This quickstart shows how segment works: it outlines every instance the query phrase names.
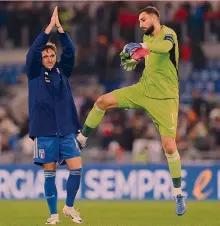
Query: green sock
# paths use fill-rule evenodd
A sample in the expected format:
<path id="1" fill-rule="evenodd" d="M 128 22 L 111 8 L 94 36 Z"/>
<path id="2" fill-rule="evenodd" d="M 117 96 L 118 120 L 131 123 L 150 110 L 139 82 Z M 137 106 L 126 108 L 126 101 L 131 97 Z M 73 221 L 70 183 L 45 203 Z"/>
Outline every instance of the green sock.
<path id="1" fill-rule="evenodd" d="M 174 188 L 180 188 L 181 186 L 181 162 L 180 157 L 178 151 L 174 152 L 176 153 L 170 154 L 166 154 L 167 159 L 169 168 L 173 183 Z"/>
<path id="2" fill-rule="evenodd" d="M 82 131 L 82 135 L 86 137 L 88 137 L 91 133 L 99 124 L 104 116 L 105 112 L 105 110 L 100 109 L 98 106 L 94 105 L 94 106 L 87 117 L 87 118 L 83 127 Z"/>

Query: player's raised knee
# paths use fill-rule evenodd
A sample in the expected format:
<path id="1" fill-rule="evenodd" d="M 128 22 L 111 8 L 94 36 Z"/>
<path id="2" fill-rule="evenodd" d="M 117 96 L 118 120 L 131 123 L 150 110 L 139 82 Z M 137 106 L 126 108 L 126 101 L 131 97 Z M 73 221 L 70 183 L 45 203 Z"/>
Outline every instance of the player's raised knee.
<path id="1" fill-rule="evenodd" d="M 114 97 L 110 92 L 109 94 L 107 94 L 100 96 L 97 100 L 95 104 L 97 106 L 102 110 L 107 110 L 111 108 L 116 108 L 117 106 L 117 102 Z"/>
<path id="2" fill-rule="evenodd" d="M 101 95 L 103 96 L 100 96 L 97 100 L 95 104 L 97 106 L 102 110 L 107 110 L 108 109 L 110 105 L 110 101 L 108 99 L 105 95 Z"/>
<path id="3" fill-rule="evenodd" d="M 107 110 L 109 103 L 108 105 L 108 100 L 105 96 L 105 95 L 101 96 L 100 96 L 95 103 L 96 106 L 103 110 Z"/>

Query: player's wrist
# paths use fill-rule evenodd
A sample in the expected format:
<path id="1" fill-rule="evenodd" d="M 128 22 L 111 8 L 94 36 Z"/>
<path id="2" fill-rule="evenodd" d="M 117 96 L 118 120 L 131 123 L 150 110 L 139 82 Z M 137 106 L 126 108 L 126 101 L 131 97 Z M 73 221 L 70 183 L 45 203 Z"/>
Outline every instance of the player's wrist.
<path id="1" fill-rule="evenodd" d="M 140 43 L 140 44 L 142 47 L 143 48 L 147 49 L 147 43 Z"/>
<path id="2" fill-rule="evenodd" d="M 64 28 L 63 30 L 62 26 L 61 24 L 58 28 L 57 26 L 57 31 L 60 33 L 65 33 Z"/>
<path id="3" fill-rule="evenodd" d="M 47 34 L 49 34 L 52 30 L 54 26 L 50 24 L 46 27 L 45 32 Z"/>

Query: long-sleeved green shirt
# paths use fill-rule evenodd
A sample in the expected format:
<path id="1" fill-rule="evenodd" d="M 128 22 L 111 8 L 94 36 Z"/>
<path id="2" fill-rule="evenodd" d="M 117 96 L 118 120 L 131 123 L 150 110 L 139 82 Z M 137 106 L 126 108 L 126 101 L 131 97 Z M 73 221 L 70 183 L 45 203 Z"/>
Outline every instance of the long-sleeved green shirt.
<path id="1" fill-rule="evenodd" d="M 147 48 L 150 52 L 152 53 L 145 57 L 145 68 L 141 77 L 140 82 L 145 90 L 146 92 L 146 96 L 153 98 L 159 99 L 174 98 L 179 98 L 178 75 L 178 66 L 179 54 L 178 43 L 176 33 L 172 29 L 167 27 L 163 25 L 159 33 L 154 36 L 148 35 L 150 36 L 144 35 L 143 40 Z"/>

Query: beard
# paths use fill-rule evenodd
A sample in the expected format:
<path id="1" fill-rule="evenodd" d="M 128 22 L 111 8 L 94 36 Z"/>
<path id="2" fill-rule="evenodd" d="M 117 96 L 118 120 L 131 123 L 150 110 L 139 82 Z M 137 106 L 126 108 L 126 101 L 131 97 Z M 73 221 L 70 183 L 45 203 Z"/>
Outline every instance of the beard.
<path id="1" fill-rule="evenodd" d="M 146 35 L 152 35 L 153 32 L 155 28 L 154 25 L 152 25 L 143 33 Z"/>

